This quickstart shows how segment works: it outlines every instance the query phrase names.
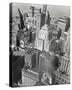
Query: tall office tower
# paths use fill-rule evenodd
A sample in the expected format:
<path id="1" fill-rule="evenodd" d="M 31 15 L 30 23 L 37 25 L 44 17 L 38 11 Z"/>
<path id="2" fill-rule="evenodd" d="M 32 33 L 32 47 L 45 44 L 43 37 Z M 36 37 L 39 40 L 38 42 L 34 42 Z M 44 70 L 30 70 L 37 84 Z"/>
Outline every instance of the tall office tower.
<path id="1" fill-rule="evenodd" d="M 40 27 L 40 22 L 41 12 L 41 8 L 36 7 L 32 6 L 31 6 L 28 13 L 30 18 L 32 19 L 32 27 L 37 26 L 36 29 L 39 29 L 36 31 L 39 31 Z"/>
<path id="2" fill-rule="evenodd" d="M 43 50 L 47 52 L 49 51 L 49 48 L 52 37 L 52 32 L 50 31 L 48 31 L 48 29 L 47 25 L 43 25 L 45 26 L 42 26 L 41 30 L 39 32 L 38 38 L 36 44 L 36 48 L 42 51 Z"/>
<path id="3" fill-rule="evenodd" d="M 34 17 L 34 7 L 32 7 L 32 17 Z"/>
<path id="4" fill-rule="evenodd" d="M 46 22 L 46 23 L 49 27 L 51 19 L 49 11 L 47 11 Z"/>
<path id="5" fill-rule="evenodd" d="M 20 18 L 20 27 L 22 30 L 25 26 L 24 25 L 23 16 L 19 8 L 18 9 L 18 10 Z"/>
<path id="6" fill-rule="evenodd" d="M 61 17 L 60 19 L 59 17 L 58 24 L 58 28 L 62 30 L 62 36 L 64 32 L 68 32 L 70 25 L 70 19 L 67 17 Z"/>
<path id="7" fill-rule="evenodd" d="M 65 39 L 66 37 L 65 42 L 65 48 L 64 46 L 65 53 L 65 57 L 69 58 L 70 56 L 70 33 L 69 32 L 71 31 L 66 32 L 64 34 L 66 35 Z"/>
<path id="8" fill-rule="evenodd" d="M 43 5 L 41 16 L 41 22 L 40 27 L 44 26 L 44 25 L 46 22 L 46 15 L 47 5 Z"/>

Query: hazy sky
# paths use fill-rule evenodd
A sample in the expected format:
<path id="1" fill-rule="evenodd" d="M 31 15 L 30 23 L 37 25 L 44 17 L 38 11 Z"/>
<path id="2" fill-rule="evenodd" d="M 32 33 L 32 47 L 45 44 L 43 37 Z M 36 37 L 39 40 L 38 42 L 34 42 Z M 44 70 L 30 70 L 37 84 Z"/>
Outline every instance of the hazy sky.
<path id="1" fill-rule="evenodd" d="M 58 17 L 65 16 L 70 17 L 70 7 L 68 6 L 58 6 L 52 5 L 48 5 L 47 8 L 50 13 L 51 17 Z M 22 13 L 30 11 L 29 10 L 29 6 L 34 5 L 36 8 L 42 8 L 43 5 L 37 5 L 35 4 L 36 5 L 32 4 L 31 4 L 17 3 L 13 3 L 13 16 L 19 15 L 18 14 L 18 9 L 19 7 Z"/>

